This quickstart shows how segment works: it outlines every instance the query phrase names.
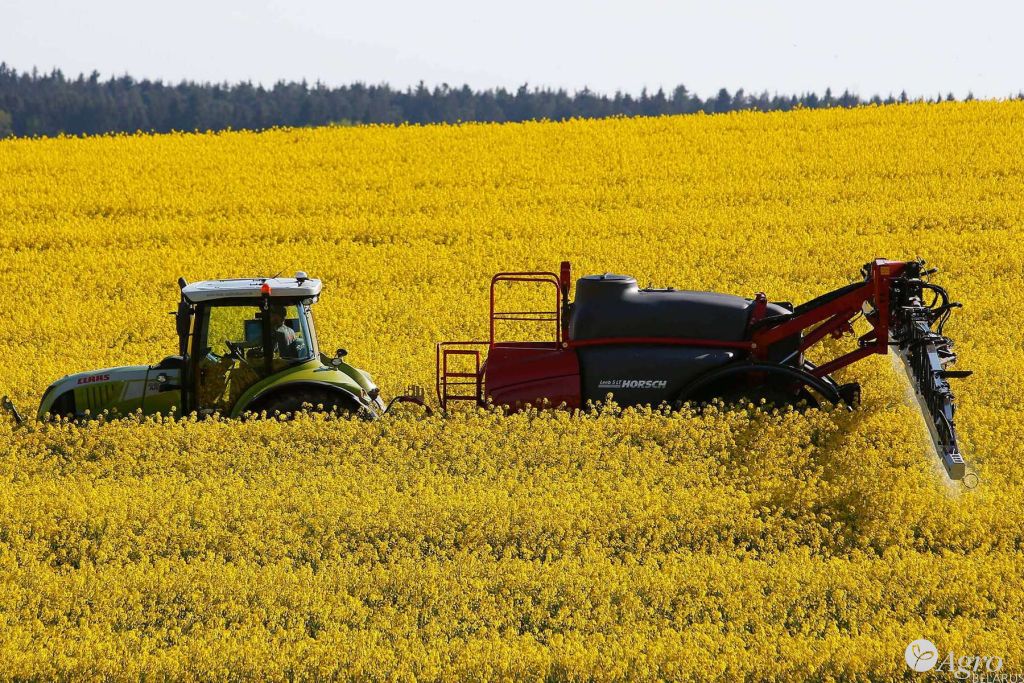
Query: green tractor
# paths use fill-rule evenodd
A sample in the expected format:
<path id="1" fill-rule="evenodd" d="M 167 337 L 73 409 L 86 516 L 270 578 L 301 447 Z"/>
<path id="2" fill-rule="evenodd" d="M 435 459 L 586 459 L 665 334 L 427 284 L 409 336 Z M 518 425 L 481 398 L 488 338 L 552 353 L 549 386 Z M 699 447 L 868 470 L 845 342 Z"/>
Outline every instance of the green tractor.
<path id="1" fill-rule="evenodd" d="M 310 309 L 321 293 L 322 283 L 300 271 L 295 277 L 213 280 L 191 283 L 178 279 L 182 297 L 175 315 L 179 346 L 177 355 L 168 356 L 155 365 L 112 368 L 66 376 L 49 386 L 41 401 L 37 417 L 66 416 L 79 419 L 101 415 L 163 414 L 241 417 L 245 413 L 287 414 L 306 409 L 352 413 L 371 419 L 387 411 L 370 374 L 345 362 L 346 351 L 340 348 L 332 358 L 320 352 Z M 422 389 L 393 400 L 423 404 Z M 20 417 L 5 396 L 5 404 L 20 422 Z"/>

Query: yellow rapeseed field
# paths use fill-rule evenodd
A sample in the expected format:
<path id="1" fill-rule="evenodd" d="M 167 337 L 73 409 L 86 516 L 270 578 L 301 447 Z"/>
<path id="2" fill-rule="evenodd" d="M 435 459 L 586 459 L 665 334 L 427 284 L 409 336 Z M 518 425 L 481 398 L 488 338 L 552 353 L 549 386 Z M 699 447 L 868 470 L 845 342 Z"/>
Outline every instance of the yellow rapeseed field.
<path id="1" fill-rule="evenodd" d="M 936 280 L 966 305 L 945 328 L 974 377 L 956 383 L 963 449 L 981 479 L 973 491 L 949 485 L 925 443 L 923 423 L 906 399 L 906 383 L 887 358 L 873 357 L 839 374 L 863 383 L 864 406 L 856 412 L 666 414 L 648 411 L 596 415 L 463 413 L 425 419 L 413 410 L 372 423 L 308 416 L 293 422 L 161 421 L 28 425 L 0 421 L 0 676 L 13 679 L 354 678 L 367 680 L 884 679 L 911 677 L 903 656 L 909 641 L 928 637 L 944 655 L 1000 657 L 1004 672 L 1024 672 L 1024 477 L 1021 464 L 1024 372 L 1024 103 L 1011 102 L 500 125 L 342 128 L 0 142 L 0 389 L 31 413 L 48 383 L 67 372 L 155 361 L 174 352 L 175 281 L 307 270 L 326 284 L 315 312 L 323 347 L 345 346 L 353 363 L 370 370 L 389 397 L 413 382 L 432 387 L 434 341 L 485 336 L 488 276 L 502 269 L 552 269 L 567 258 L 578 272 L 625 272 L 646 283 L 801 301 L 851 281 L 872 257 L 924 258 L 943 270 Z"/>

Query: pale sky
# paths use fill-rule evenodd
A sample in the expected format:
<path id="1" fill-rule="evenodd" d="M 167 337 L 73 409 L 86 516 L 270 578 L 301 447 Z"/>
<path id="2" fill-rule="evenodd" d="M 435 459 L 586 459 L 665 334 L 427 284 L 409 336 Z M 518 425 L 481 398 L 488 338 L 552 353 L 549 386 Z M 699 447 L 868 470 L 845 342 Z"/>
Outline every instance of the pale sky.
<path id="1" fill-rule="evenodd" d="M 515 88 L 524 83 L 577 90 L 586 86 L 599 92 L 670 89 L 681 82 L 705 98 L 721 88 L 787 93 L 849 89 L 863 96 L 897 94 L 904 88 L 911 96 L 953 92 L 958 96 L 1003 97 L 1024 90 L 1024 4 L 1008 2 L 946 1 L 767 2 L 754 0 L 682 2 L 629 1 L 588 3 L 523 0 L 512 2 L 349 2 L 262 0 L 181 0 L 171 3 L 107 0 L 0 0 L 0 60 L 19 70 L 61 68 L 67 75 L 96 70 L 103 76 L 127 74 L 152 79 L 275 83 L 278 79 L 320 81 L 333 86 L 359 81 L 404 87 L 418 83 Z"/>

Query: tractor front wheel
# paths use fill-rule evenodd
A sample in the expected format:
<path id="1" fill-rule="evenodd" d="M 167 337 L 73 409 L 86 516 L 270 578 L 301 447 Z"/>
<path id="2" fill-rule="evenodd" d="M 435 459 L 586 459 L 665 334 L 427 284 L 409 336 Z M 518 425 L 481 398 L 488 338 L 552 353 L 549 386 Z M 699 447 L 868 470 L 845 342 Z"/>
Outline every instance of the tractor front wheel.
<path id="1" fill-rule="evenodd" d="M 279 392 L 258 404 L 252 410 L 257 413 L 265 411 L 268 417 L 272 417 L 278 414 L 291 416 L 304 410 L 345 415 L 357 415 L 364 409 L 355 400 L 340 393 L 314 387 L 296 387 L 292 389 Z"/>

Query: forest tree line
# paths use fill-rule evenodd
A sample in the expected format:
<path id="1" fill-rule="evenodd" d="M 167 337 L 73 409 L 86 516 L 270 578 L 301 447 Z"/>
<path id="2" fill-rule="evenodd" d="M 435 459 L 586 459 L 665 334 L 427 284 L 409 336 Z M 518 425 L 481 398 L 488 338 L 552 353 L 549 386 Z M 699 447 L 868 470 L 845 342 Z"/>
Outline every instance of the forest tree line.
<path id="1" fill-rule="evenodd" d="M 219 84 L 184 81 L 173 85 L 159 80 L 137 80 L 127 75 L 103 80 L 97 72 L 68 78 L 60 70 L 20 72 L 0 62 L 0 137 L 148 131 L 153 132 L 238 129 L 264 129 L 276 126 L 352 125 L 374 123 L 449 123 L 475 121 L 495 122 L 531 120 L 726 112 L 740 110 L 778 111 L 798 108 L 853 107 L 869 103 L 886 104 L 910 101 L 906 93 L 866 99 L 848 91 L 786 95 L 722 90 L 704 100 L 681 84 L 669 92 L 659 89 L 655 92 L 600 94 L 585 88 L 571 94 L 564 89 L 532 88 L 475 90 L 466 85 L 460 87 L 419 85 L 401 91 L 386 84 L 372 85 L 357 83 L 332 88 L 321 83 L 279 82 L 270 87 L 249 83 Z M 926 101 L 955 100 L 953 94 L 938 94 Z"/>

